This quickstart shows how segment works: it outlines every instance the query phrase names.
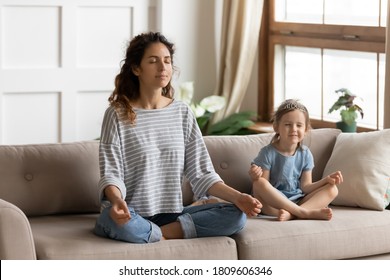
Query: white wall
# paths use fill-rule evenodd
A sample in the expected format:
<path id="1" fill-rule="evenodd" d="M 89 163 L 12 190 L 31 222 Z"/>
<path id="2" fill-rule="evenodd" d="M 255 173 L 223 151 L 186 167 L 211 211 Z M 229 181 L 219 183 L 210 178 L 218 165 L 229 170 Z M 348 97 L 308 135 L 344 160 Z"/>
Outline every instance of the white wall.
<path id="1" fill-rule="evenodd" d="M 216 81 L 218 30 L 215 26 L 215 21 L 221 13 L 216 10 L 221 0 L 107 0 L 0 0 L 0 144 L 21 144 L 67 142 L 93 139 L 99 136 L 102 117 L 107 104 L 107 99 L 113 88 L 113 80 L 119 69 L 119 64 L 129 39 L 140 32 L 151 30 L 159 30 L 175 43 L 177 49 L 175 62 L 180 70 L 179 76 L 175 77 L 174 86 L 189 80 L 195 81 L 195 99 L 199 100 L 213 93 Z M 242 110 L 256 110 L 257 90 L 256 75 L 254 75 Z"/>
<path id="2" fill-rule="evenodd" d="M 190 80 L 194 81 L 195 98 L 199 100 L 203 97 L 213 94 L 216 78 L 216 55 L 214 23 L 215 5 L 214 1 L 204 0 L 161 0 L 161 32 L 169 38 L 175 43 L 177 48 L 176 57 L 176 66 L 180 68 L 180 73 L 175 84 L 180 84 L 181 82 Z"/>
<path id="3" fill-rule="evenodd" d="M 221 5 L 222 0 L 160 0 L 161 7 L 160 31 L 165 35 L 174 41 L 177 47 L 176 64 L 181 70 L 180 76 L 176 79 L 176 85 L 184 81 L 193 80 L 195 83 L 195 99 L 199 100 L 206 96 L 213 94 L 216 83 L 218 62 L 219 55 L 218 50 L 220 42 L 220 26 L 218 26 L 222 16 Z M 258 64 L 257 59 L 252 70 L 251 79 L 245 99 L 242 104 L 241 111 L 257 111 L 257 68 Z"/>
<path id="4" fill-rule="evenodd" d="M 89 140 L 99 137 L 101 122 L 108 98 L 113 89 L 113 80 L 119 69 L 119 63 L 122 58 L 129 37 L 148 28 L 148 1 L 140 0 L 113 0 L 109 1 L 97 0 L 0 0 L 0 144 L 50 143 Z"/>

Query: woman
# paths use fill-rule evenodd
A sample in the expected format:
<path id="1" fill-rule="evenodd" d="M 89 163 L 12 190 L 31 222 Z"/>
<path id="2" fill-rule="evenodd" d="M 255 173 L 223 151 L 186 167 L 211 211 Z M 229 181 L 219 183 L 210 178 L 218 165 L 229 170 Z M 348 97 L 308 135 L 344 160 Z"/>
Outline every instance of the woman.
<path id="1" fill-rule="evenodd" d="M 142 243 L 155 242 L 163 239 L 203 237 L 208 236 L 226 236 L 239 232 L 244 226 L 247 216 L 255 216 L 260 212 L 261 202 L 247 194 L 241 193 L 223 183 L 220 177 L 215 172 L 196 121 L 189 107 L 182 102 L 173 99 L 173 91 L 171 80 L 174 68 L 173 63 L 174 46 L 162 34 L 150 32 L 136 36 L 130 43 L 120 72 L 115 79 L 115 89 L 109 99 L 110 105 L 105 114 L 102 126 L 100 149 L 100 162 L 101 178 L 99 185 L 102 201 L 102 211 L 96 223 L 95 231 L 97 235 L 133 243 Z M 232 203 L 208 203 L 183 207 L 181 186 L 184 175 L 190 182 L 195 196 L 199 198 L 209 194 Z"/>

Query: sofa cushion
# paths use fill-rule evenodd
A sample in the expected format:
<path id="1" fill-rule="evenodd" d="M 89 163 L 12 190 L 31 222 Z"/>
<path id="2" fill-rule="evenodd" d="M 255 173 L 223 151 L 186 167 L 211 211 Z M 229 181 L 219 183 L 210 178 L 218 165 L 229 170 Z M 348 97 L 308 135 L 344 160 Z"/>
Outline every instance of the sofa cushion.
<path id="1" fill-rule="evenodd" d="M 108 260 L 115 259 L 119 260 L 128 259 L 136 259 L 140 260 L 151 259 L 230 259 L 237 260 L 237 251 L 235 241 L 228 237 L 214 237 L 179 240 L 169 240 L 148 244 L 133 244 L 109 239 L 96 236 L 92 231 L 97 217 L 97 214 L 80 214 L 78 215 L 61 215 L 29 218 L 30 221 L 35 243 L 37 258 L 42 259 L 64 260 L 69 259 L 89 260 L 94 259 Z"/>
<path id="2" fill-rule="evenodd" d="M 333 209 L 333 217 L 331 221 L 313 220 L 293 220 L 285 222 L 276 221 L 275 218 L 257 218 L 249 219 L 245 228 L 239 233 L 232 237 L 237 241 L 238 255 L 239 259 L 267 259 L 271 260 L 280 259 L 299 259 L 303 260 L 312 259 L 337 259 L 354 258 L 384 254 L 390 252 L 390 240 L 389 236 L 390 228 L 390 211 L 376 211 L 359 208 L 355 208 L 336 206 Z"/>
<path id="3" fill-rule="evenodd" d="M 380 131 L 361 133 L 343 133 L 338 136 L 333 152 L 324 171 L 324 176 L 334 171 L 339 170 L 343 173 L 344 182 L 339 185 L 339 194 L 332 203 L 333 205 L 352 206 L 356 206 L 369 209 L 382 210 L 389 204 L 390 198 L 390 129 Z"/>
<path id="4" fill-rule="evenodd" d="M 272 133 L 264 133 L 264 134 L 233 136 L 205 136 L 204 140 L 212 160 L 215 170 L 228 185 L 242 192 L 251 193 L 251 181 L 248 172 L 251 162 L 255 158 L 262 147 L 269 144 L 274 134 Z M 309 147 L 313 154 L 315 165 L 313 172 L 313 180 L 318 180 L 322 177 L 323 170 L 331 154 L 336 138 L 341 132 L 337 129 L 323 129 L 312 129 L 305 138 L 304 143 Z M 190 189 L 190 185 L 186 182 L 183 188 L 183 196 L 186 205 L 192 201 L 192 193 Z"/>
<path id="5" fill-rule="evenodd" d="M 100 206 L 97 185 L 99 178 L 98 153 L 98 141 L 71 143 L 4 146 L 0 146 L 0 194 L 1 198 L 17 206 L 28 216 L 44 215 L 62 213 L 76 213 L 99 212 Z"/>

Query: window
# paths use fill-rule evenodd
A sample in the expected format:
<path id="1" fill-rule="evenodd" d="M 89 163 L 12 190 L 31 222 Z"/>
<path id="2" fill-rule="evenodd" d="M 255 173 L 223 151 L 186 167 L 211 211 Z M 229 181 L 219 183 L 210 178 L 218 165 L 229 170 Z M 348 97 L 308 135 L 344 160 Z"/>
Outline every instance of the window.
<path id="1" fill-rule="evenodd" d="M 259 109 L 261 121 L 269 121 L 272 113 L 282 100 L 289 98 L 295 98 L 300 100 L 308 107 L 312 120 L 313 127 L 335 127 L 333 123 L 339 120 L 339 112 L 328 114 L 328 110 L 338 97 L 334 90 L 342 88 L 349 88 L 358 97 L 357 102 L 364 110 L 364 119 L 358 119 L 359 131 L 383 129 L 385 60 L 385 32 L 387 5 L 387 0 L 265 0 L 262 27 L 260 36 L 259 69 Z"/>

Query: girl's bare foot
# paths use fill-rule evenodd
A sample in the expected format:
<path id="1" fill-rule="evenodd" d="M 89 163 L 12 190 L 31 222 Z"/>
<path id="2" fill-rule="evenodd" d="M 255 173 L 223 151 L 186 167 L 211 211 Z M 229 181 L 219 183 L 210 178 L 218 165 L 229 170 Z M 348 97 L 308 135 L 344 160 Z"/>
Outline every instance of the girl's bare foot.
<path id="1" fill-rule="evenodd" d="M 312 219 L 327 220 L 331 220 L 332 218 L 332 209 L 330 208 L 323 208 L 319 209 L 309 210 L 309 214 L 308 219 Z"/>
<path id="2" fill-rule="evenodd" d="M 280 209 L 279 212 L 278 217 L 278 221 L 287 221 L 295 218 L 291 213 L 283 209 Z"/>

